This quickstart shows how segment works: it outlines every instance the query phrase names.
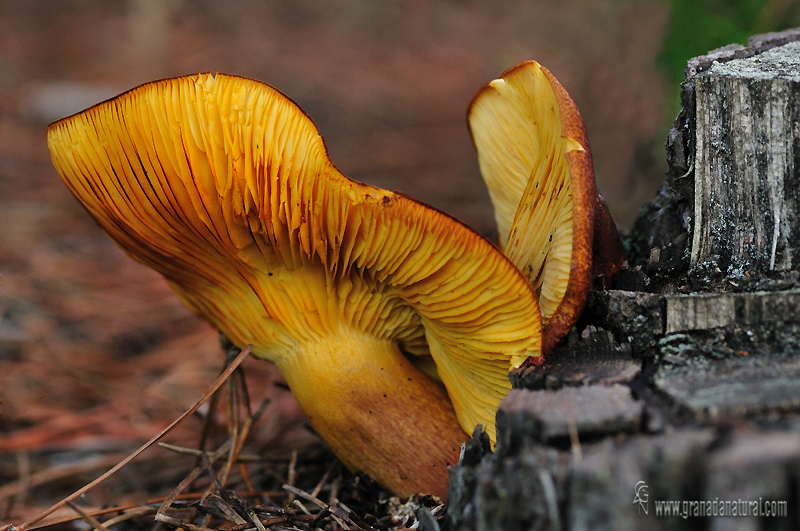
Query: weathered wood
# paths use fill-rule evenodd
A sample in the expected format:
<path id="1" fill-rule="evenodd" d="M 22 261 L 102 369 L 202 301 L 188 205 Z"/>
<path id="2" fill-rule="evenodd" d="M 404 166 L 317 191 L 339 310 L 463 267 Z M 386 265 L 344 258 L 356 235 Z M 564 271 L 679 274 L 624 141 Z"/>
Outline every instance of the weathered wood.
<path id="1" fill-rule="evenodd" d="M 665 296 L 666 308 L 666 317 L 665 334 L 693 330 L 703 330 L 734 325 L 742 327 L 772 323 L 800 321 L 800 290 L 778 292 L 732 293 L 677 295 Z"/>
<path id="2" fill-rule="evenodd" d="M 525 531 L 535 529 L 568 529 L 564 522 L 563 503 L 568 494 L 570 455 L 545 446 L 526 446 L 507 459 L 498 453 L 486 455 L 481 461 L 471 466 L 459 464 L 452 468 L 448 501 L 448 517 L 452 529 L 474 530 Z"/>
<path id="3" fill-rule="evenodd" d="M 671 347 L 678 350 L 679 354 L 667 357 L 666 362 L 659 367 L 653 379 L 653 386 L 669 398 L 675 412 L 699 421 L 711 421 L 722 418 L 773 417 L 800 410 L 800 359 L 797 355 L 785 356 L 758 356 L 742 350 L 732 352 L 730 356 L 722 359 L 715 359 L 702 356 L 690 342 L 682 344 L 672 343 Z M 681 347 L 687 348 L 684 352 L 680 352 Z"/>
<path id="4" fill-rule="evenodd" d="M 636 292 L 620 290 L 590 293 L 584 315 L 586 319 L 612 332 L 619 342 L 631 349 L 634 356 L 642 357 L 648 355 L 664 332 L 666 309 L 665 299 L 663 295 L 643 292 Z"/>
<path id="5" fill-rule="evenodd" d="M 704 331 L 731 327 L 756 329 L 768 327 L 777 332 L 784 324 L 800 322 L 800 289 L 793 288 L 781 291 L 761 291 L 741 293 L 697 293 L 681 295 L 664 295 L 616 290 L 590 294 L 586 318 L 612 332 L 615 337 L 607 338 L 604 331 L 593 327 L 584 330 L 582 339 L 561 346 L 575 352 L 580 365 L 589 365 L 579 370 L 591 371 L 594 366 L 610 358 L 625 358 L 633 346 L 633 356 L 647 356 L 661 339 L 675 333 L 694 331 Z M 528 369 L 530 373 L 538 373 L 543 379 L 548 374 L 557 378 L 563 371 L 560 367 L 570 363 L 558 349 L 542 366 Z M 543 387 L 531 383 L 535 377 L 527 374 L 527 384 L 521 380 L 516 386 L 534 389 Z"/>
<path id="6" fill-rule="evenodd" d="M 569 440 L 571 434 L 593 435 L 632 432 L 638 431 L 642 420 L 643 403 L 632 399 L 630 387 L 616 384 L 608 387 L 595 385 L 578 387 L 569 387 L 554 391 L 546 390 L 539 391 L 515 390 L 509 394 L 497 416 L 498 433 L 504 436 L 498 439 L 498 444 L 507 447 L 516 447 L 525 441 L 532 439 L 541 442 L 563 442 Z"/>
<path id="7" fill-rule="evenodd" d="M 641 373 L 641 360 L 633 358 L 630 343 L 619 344 L 612 333 L 590 325 L 585 328 L 578 339 L 573 333 L 564 345 L 560 346 L 550 354 L 542 365 L 533 365 L 511 371 L 510 378 L 515 388 L 534 390 L 548 389 L 553 390 L 568 386 L 583 386 L 597 384 L 607 385 L 630 382 Z"/>
<path id="8" fill-rule="evenodd" d="M 798 500 L 797 486 L 800 473 L 800 438 L 791 433 L 737 432 L 728 440 L 723 440 L 723 445 L 716 451 L 710 452 L 702 499 L 738 500 L 759 502 L 759 506 L 749 508 L 763 510 L 763 502 L 785 501 L 786 517 L 769 517 L 763 514 L 758 518 L 710 518 L 709 531 L 732 529 L 737 521 L 740 529 L 800 529 L 797 504 Z M 770 510 L 780 509 L 780 506 L 771 505 Z"/>
<path id="9" fill-rule="evenodd" d="M 683 499 L 700 497 L 705 457 L 708 448 L 716 438 L 712 430 L 681 430 L 658 438 L 636 437 L 622 441 L 609 440 L 596 447 L 584 450 L 583 458 L 572 466 L 568 496 L 569 500 L 566 518 L 569 529 L 594 530 L 676 529 L 679 518 L 669 519 L 655 518 L 654 499 Z M 642 505 L 633 503 L 638 482 L 644 482 L 646 489 L 642 495 L 646 502 Z"/>
<path id="10" fill-rule="evenodd" d="M 761 271 L 783 271 L 795 268 L 800 264 L 800 145 L 800 42 L 791 42 L 748 58 L 715 63 L 694 78 L 696 98 L 696 132 L 694 230 L 691 254 L 692 265 L 711 260 L 724 270 Z"/>

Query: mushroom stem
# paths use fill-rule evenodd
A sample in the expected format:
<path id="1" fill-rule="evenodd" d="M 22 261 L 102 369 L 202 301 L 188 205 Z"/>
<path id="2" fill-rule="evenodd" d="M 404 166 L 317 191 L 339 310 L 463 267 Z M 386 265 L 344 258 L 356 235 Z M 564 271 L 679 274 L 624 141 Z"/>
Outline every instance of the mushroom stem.
<path id="1" fill-rule="evenodd" d="M 468 437 L 459 424 L 444 387 L 426 376 L 405 357 L 394 342 L 350 330 L 344 330 L 306 344 L 305 352 L 279 360 L 277 364 L 312 426 L 344 464 L 351 470 L 364 472 L 384 487 L 404 498 L 418 492 L 428 492 L 446 500 L 449 475 L 448 466 L 457 462 L 461 445 Z M 324 388 L 324 397 L 319 396 Z"/>

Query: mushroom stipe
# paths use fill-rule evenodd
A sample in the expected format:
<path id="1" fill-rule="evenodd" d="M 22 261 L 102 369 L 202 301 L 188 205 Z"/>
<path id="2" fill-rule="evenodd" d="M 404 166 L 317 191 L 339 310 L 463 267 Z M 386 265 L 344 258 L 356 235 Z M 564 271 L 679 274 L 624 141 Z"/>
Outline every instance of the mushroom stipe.
<path id="1" fill-rule="evenodd" d="M 483 425 L 493 441 L 495 410 L 510 388 L 507 372 L 529 360 L 541 360 L 542 326 L 537 294 L 515 265 L 492 244 L 456 220 L 409 197 L 351 181 L 332 164 L 316 127 L 300 108 L 276 89 L 257 81 L 229 75 L 204 73 L 148 83 L 49 126 L 48 143 L 54 164 L 66 184 L 101 228 L 133 258 L 163 274 L 182 302 L 239 346 L 253 344 L 253 354 L 277 365 L 315 430 L 350 470 L 362 471 L 399 496 L 422 492 L 447 497 L 448 465 L 457 462 L 460 446 L 477 425 Z"/>

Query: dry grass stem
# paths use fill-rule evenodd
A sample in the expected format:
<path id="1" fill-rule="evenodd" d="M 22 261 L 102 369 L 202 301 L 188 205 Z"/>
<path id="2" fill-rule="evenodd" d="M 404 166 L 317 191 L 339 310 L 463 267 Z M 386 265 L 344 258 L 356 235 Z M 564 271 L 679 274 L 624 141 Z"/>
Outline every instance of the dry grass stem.
<path id="1" fill-rule="evenodd" d="M 72 502 L 67 500 L 66 505 L 67 506 L 78 514 L 80 518 L 90 525 L 94 531 L 109 531 L 108 528 L 99 521 L 93 516 Z"/>

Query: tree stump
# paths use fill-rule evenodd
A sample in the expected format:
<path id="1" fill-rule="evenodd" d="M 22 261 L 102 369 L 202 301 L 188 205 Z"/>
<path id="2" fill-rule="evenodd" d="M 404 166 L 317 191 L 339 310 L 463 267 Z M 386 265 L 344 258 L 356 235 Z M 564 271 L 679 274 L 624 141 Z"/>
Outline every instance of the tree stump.
<path id="1" fill-rule="evenodd" d="M 658 196 L 644 208 L 626 243 L 630 249 L 628 269 L 617 278 L 612 291 L 592 293 L 581 321 L 543 365 L 511 373 L 514 389 L 497 414 L 498 443 L 493 453 L 485 439 L 476 434 L 451 474 L 448 515 L 452 529 L 800 529 L 800 247 L 800 29 L 752 38 L 747 46 L 730 46 L 689 61 L 682 89 L 683 108 L 667 140 L 668 176 Z M 743 511 L 762 510 L 760 516 L 722 517 L 711 512 L 714 500 L 756 504 L 738 507 Z M 657 513 L 656 502 L 678 502 L 676 514 Z M 764 507 L 785 509 L 783 517 L 765 517 Z"/>
<path id="2" fill-rule="evenodd" d="M 691 265 L 712 260 L 727 271 L 735 270 L 767 272 L 793 270 L 800 262 L 800 112 L 800 42 L 791 42 L 749 57 L 712 63 L 708 69 L 695 75 L 696 119 L 694 230 L 691 253 Z"/>

